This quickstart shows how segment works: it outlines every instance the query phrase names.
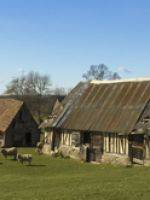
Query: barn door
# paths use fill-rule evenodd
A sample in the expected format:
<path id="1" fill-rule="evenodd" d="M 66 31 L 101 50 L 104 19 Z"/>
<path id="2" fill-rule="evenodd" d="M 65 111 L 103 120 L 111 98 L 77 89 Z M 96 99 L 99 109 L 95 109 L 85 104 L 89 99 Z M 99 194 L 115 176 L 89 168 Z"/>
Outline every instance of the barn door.
<path id="1" fill-rule="evenodd" d="M 143 164 L 144 162 L 145 155 L 144 140 L 144 135 L 133 135 L 129 137 L 129 154 L 130 160 L 132 163 Z"/>
<path id="2" fill-rule="evenodd" d="M 92 134 L 91 141 L 91 161 L 93 161 L 100 162 L 102 157 L 103 151 L 103 136 L 99 134 L 94 134 L 93 136 Z"/>

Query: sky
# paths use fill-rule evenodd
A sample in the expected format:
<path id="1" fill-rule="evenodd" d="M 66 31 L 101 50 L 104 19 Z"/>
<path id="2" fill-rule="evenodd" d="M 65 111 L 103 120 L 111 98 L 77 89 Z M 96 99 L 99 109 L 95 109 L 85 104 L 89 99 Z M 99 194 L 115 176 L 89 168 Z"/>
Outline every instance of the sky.
<path id="1" fill-rule="evenodd" d="M 0 92 L 2 93 L 10 80 L 15 77 L 33 70 L 41 73 L 50 75 L 54 87 L 61 87 L 70 88 L 76 85 L 82 78 L 82 74 L 88 70 L 90 65 L 103 63 L 109 67 L 112 71 L 117 71 L 123 78 L 140 77 L 146 77 L 150 76 L 150 1 L 148 0 L 60 0 L 0 0 Z"/>

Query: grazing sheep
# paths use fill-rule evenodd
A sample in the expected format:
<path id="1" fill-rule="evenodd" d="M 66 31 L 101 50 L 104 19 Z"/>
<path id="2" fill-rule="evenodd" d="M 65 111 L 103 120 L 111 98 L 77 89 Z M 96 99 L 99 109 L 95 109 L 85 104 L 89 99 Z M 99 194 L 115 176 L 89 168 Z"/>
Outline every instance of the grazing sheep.
<path id="1" fill-rule="evenodd" d="M 31 165 L 32 159 L 32 155 L 30 154 L 17 154 L 17 159 L 19 163 L 20 161 L 23 165 L 24 162 L 28 162 L 29 165 Z"/>
<path id="2" fill-rule="evenodd" d="M 13 148 L 3 148 L 1 151 L 2 155 L 6 158 L 8 157 L 6 156 L 13 156 L 16 161 L 17 155 L 17 148 L 15 147 L 11 147 Z"/>
<path id="3" fill-rule="evenodd" d="M 42 154 L 42 151 L 44 143 L 42 142 L 38 142 L 36 146 L 36 151 L 40 154 Z"/>

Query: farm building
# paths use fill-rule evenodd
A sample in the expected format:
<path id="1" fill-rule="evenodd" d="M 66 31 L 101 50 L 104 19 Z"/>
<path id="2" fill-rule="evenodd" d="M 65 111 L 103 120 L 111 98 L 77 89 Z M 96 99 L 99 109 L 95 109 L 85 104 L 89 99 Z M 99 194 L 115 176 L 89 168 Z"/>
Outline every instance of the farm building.
<path id="1" fill-rule="evenodd" d="M 93 81 L 89 83 L 81 83 L 65 98 L 62 111 L 59 112 L 53 123 L 49 127 L 54 131 L 51 135 L 52 140 L 51 145 L 51 150 L 62 149 L 71 156 L 69 157 L 77 157 L 80 159 L 92 162 L 102 162 L 121 163 L 136 162 L 142 164 L 150 164 L 150 79 L 136 79 L 134 80 L 101 81 Z"/>
<path id="2" fill-rule="evenodd" d="M 57 118 L 59 114 L 63 109 L 63 104 L 64 96 L 51 96 L 54 98 L 51 98 L 49 102 L 49 106 L 50 110 L 49 111 L 50 114 L 47 120 L 46 118 L 41 124 L 39 128 L 43 130 L 44 132 L 44 140 L 45 144 L 43 150 L 44 153 L 48 153 L 49 154 L 51 150 L 52 140 L 53 133 L 52 128 L 51 129 L 52 124 L 56 118 Z"/>
<path id="3" fill-rule="evenodd" d="M 47 116 L 51 116 L 53 112 L 53 110 L 59 106 L 64 99 L 66 97 L 62 95 L 46 95 L 48 96 L 44 96 L 42 99 L 41 113 L 44 117 Z M 36 108 L 35 109 L 36 111 Z"/>
<path id="4" fill-rule="evenodd" d="M 40 101 L 39 96 L 35 95 L 25 95 L 21 96 L 17 95 L 2 95 L 1 97 L 0 95 L 0 99 L 13 99 L 23 101 L 26 105 L 30 111 L 30 112 L 34 117 L 38 123 L 41 123 L 41 120 L 50 115 L 51 115 L 52 111 L 56 104 L 57 104 L 62 101 L 65 97 L 64 95 L 43 95 Z"/>
<path id="5" fill-rule="evenodd" d="M 14 146 L 19 147 L 31 147 L 36 145 L 36 144 L 40 139 L 40 131 L 37 124 L 33 118 L 25 104 L 21 101 L 16 100 L 12 99 L 0 99 L 0 146 L 10 147 Z"/>

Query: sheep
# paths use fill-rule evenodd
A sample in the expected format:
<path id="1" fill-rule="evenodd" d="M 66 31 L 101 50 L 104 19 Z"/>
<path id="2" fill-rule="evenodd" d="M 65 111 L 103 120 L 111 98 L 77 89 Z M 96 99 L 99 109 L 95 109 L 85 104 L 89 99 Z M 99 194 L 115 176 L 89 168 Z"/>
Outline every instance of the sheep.
<path id="1" fill-rule="evenodd" d="M 20 161 L 23 165 L 24 162 L 28 162 L 29 165 L 31 165 L 32 159 L 32 155 L 30 154 L 17 154 L 17 159 L 19 163 Z"/>
<path id="2" fill-rule="evenodd" d="M 17 157 L 17 148 L 15 147 L 11 147 L 13 148 L 3 148 L 1 151 L 2 155 L 6 158 L 8 157 L 6 156 L 13 156 L 15 161 Z"/>

